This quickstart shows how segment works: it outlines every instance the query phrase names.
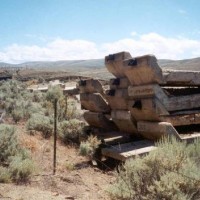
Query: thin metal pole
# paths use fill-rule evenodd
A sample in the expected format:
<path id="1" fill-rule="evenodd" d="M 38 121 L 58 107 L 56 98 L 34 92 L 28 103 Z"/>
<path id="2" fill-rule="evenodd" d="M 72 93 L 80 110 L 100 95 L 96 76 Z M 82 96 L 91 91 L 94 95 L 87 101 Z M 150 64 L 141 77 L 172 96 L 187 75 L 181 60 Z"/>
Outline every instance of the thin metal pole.
<path id="1" fill-rule="evenodd" d="M 55 99 L 54 104 L 54 145 L 53 160 L 53 175 L 55 175 L 56 171 L 56 148 L 57 134 L 57 99 Z"/>

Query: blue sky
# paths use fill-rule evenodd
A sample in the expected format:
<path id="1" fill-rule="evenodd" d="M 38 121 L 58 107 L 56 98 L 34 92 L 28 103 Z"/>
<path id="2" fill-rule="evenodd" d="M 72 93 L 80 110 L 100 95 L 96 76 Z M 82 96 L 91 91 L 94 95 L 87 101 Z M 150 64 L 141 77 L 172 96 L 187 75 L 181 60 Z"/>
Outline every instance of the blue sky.
<path id="1" fill-rule="evenodd" d="M 132 56 L 136 56 L 147 53 L 154 54 L 159 58 L 181 59 L 200 56 L 200 15 L 199 11 L 200 5 L 200 0 L 192 0 L 188 1 L 184 0 L 0 0 L 0 62 L 8 62 L 17 63 L 34 60 L 58 60 L 81 59 L 101 58 L 110 53 L 121 51 L 130 51 Z"/>

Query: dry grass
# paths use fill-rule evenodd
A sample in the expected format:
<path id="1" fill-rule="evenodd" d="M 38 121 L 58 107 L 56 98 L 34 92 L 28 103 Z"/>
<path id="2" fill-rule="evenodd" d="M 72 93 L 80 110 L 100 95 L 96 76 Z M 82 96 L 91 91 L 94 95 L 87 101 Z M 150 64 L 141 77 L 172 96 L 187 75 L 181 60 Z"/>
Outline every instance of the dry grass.
<path id="1" fill-rule="evenodd" d="M 36 151 L 39 147 L 37 138 L 36 138 L 33 136 L 26 134 L 20 134 L 19 141 L 21 146 L 29 150 L 33 153 L 36 152 Z"/>

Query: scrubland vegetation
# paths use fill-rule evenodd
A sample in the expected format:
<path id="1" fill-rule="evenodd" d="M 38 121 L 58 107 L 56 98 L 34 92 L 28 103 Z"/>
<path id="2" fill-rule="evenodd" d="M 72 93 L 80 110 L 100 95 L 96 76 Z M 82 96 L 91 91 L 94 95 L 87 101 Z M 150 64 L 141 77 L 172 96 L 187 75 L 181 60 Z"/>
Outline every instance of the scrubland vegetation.
<path id="1" fill-rule="evenodd" d="M 59 88 L 55 87 L 49 89 L 47 93 L 35 92 L 28 92 L 25 85 L 16 81 L 4 81 L 0 83 L 0 109 L 5 109 L 5 123 L 0 124 L 0 183 L 14 182 L 19 183 L 29 181 L 32 175 L 37 168 L 37 164 L 33 162 L 30 152 L 20 145 L 18 135 L 17 126 L 20 122 L 24 123 L 28 134 L 33 136 L 38 134 L 47 139 L 51 137 L 53 132 L 54 110 L 53 103 L 55 99 L 58 99 L 58 129 L 59 139 L 64 145 L 79 144 L 79 138 L 84 133 L 83 129 L 85 125 L 81 120 L 81 115 L 77 110 L 77 103 L 74 99 L 65 97 Z M 164 139 L 157 144 L 157 150 L 153 151 L 148 155 L 130 160 L 118 167 L 118 172 L 116 172 L 116 181 L 111 185 L 107 191 L 111 199 L 138 200 L 146 200 L 150 199 L 165 200 L 196 200 L 200 199 L 200 141 L 198 140 L 191 144 L 181 143 L 175 140 Z M 90 136 L 84 141 L 80 143 L 79 154 L 91 158 L 100 143 L 96 137 Z M 75 169 L 74 163 L 69 163 L 66 168 L 73 170 Z"/>
<path id="2" fill-rule="evenodd" d="M 13 181 L 15 182 L 28 181 L 32 172 L 34 171 L 34 165 L 30 157 L 30 155 L 28 151 L 20 146 L 17 140 L 17 136 L 14 127 L 9 125 L 0 125 L 0 177 L 0 182 L 8 182 Z"/>
<path id="3" fill-rule="evenodd" d="M 115 184 L 109 189 L 109 193 L 112 199 L 137 200 L 146 200 L 150 199 L 159 200 L 196 200 L 200 199 L 200 170 L 199 172 L 200 164 L 200 140 L 196 140 L 193 144 L 186 145 L 186 143 L 181 143 L 175 140 L 165 139 L 156 145 L 158 146 L 157 150 L 153 151 L 148 155 L 143 158 L 139 157 L 135 159 L 127 161 L 124 165 L 120 167 Z"/>
<path id="4" fill-rule="evenodd" d="M 18 141 L 18 137 L 16 132 L 17 124 L 22 121 L 24 122 L 27 130 L 27 134 L 33 135 L 39 133 L 45 138 L 51 137 L 53 132 L 54 112 L 53 102 L 56 98 L 58 101 L 58 132 L 59 138 L 63 143 L 68 144 L 72 143 L 77 145 L 79 142 L 79 136 L 82 132 L 84 124 L 80 119 L 80 112 L 78 114 L 76 102 L 73 98 L 66 98 L 59 87 L 53 87 L 49 89 L 47 93 L 37 92 L 31 92 L 26 90 L 26 85 L 16 81 L 2 81 L 0 84 L 0 108 L 5 110 L 4 118 L 12 120 L 11 125 L 0 124 L 0 182 L 8 182 L 12 181 L 16 182 L 23 181 L 28 181 L 35 168 L 29 152 L 25 149 L 21 148 Z"/>

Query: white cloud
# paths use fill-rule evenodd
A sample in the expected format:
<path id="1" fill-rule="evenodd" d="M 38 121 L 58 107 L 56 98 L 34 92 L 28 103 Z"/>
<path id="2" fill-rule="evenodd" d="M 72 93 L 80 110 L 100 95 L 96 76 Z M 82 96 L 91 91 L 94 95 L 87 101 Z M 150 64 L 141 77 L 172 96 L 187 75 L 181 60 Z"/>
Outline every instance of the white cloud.
<path id="1" fill-rule="evenodd" d="M 133 31 L 132 33 L 131 31 L 131 36 L 133 36 L 133 37 L 138 35 L 137 32 Z"/>
<path id="2" fill-rule="evenodd" d="M 125 50 L 131 52 L 132 56 L 137 56 L 145 54 L 153 54 L 157 56 L 157 58 L 174 59 L 179 59 L 190 58 L 196 56 L 200 56 L 196 53 L 199 48 L 200 50 L 200 41 L 184 38 L 178 37 L 180 38 L 170 38 L 162 36 L 156 33 L 150 33 L 146 34 L 140 35 L 138 39 L 124 39 L 111 43 L 103 44 L 103 47 L 105 51 L 114 52 Z"/>
<path id="3" fill-rule="evenodd" d="M 48 43 L 44 46 L 40 46 L 32 45 L 33 46 L 14 44 L 7 47 L 1 52 L 0 53 L 0 60 L 1 62 L 5 62 L 18 63 L 28 61 L 45 61 L 64 60 L 85 59 L 90 59 L 98 57 L 98 51 L 95 43 L 89 41 L 79 40 L 68 40 L 60 39 L 58 38 Z"/>
<path id="4" fill-rule="evenodd" d="M 66 60 L 85 59 L 89 59 L 102 58 L 106 55 L 117 52 L 124 51 L 129 51 L 133 56 L 137 56 L 147 54 L 154 54 L 157 58 L 174 59 L 182 59 L 187 58 L 196 57 L 200 56 L 200 40 L 194 40 L 182 37 L 167 37 L 160 35 L 156 33 L 151 33 L 139 35 L 135 32 L 131 33 L 132 37 L 123 39 L 113 42 L 107 43 L 103 43 L 99 45 L 93 42 L 84 40 L 67 40 L 60 38 L 53 39 L 42 46 L 34 45 L 31 46 L 27 45 L 13 44 L 0 51 L 0 62 L 4 62 L 19 63 L 29 61 L 43 61 Z M 137 37 L 133 37 L 136 35 L 137 34 Z"/>

